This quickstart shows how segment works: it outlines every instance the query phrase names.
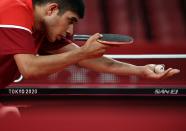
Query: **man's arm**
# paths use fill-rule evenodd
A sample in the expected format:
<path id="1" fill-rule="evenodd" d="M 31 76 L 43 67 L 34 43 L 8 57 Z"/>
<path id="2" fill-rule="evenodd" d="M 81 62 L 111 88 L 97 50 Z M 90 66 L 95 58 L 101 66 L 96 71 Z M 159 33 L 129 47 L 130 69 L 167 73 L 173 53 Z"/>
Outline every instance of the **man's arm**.
<path id="1" fill-rule="evenodd" d="M 77 48 L 64 53 L 60 53 L 52 55 L 44 56 L 37 56 L 30 54 L 18 54 L 14 55 L 14 58 L 21 74 L 26 78 L 39 77 L 39 76 L 48 75 L 62 70 L 68 66 L 74 64 L 75 64 L 84 59 L 93 58 L 102 56 L 108 47 L 108 46 L 98 43 L 97 40 L 100 36 L 99 34 L 96 34 L 90 38 L 86 43 L 85 45 L 80 48 Z"/>
<path id="2" fill-rule="evenodd" d="M 20 72 L 24 77 L 25 78 L 29 78 L 43 76 L 48 75 L 55 72 L 60 71 L 69 65 L 77 63 L 79 61 L 84 58 L 83 55 L 80 55 L 80 51 L 78 50 L 74 50 L 66 53 L 53 55 L 45 56 L 37 56 L 30 54 L 18 54 L 14 56 L 14 58 L 18 66 Z"/>
<path id="3" fill-rule="evenodd" d="M 80 66 L 88 68 L 98 72 L 112 73 L 118 75 L 134 75 L 145 78 L 152 79 L 160 79 L 170 77 L 180 72 L 178 69 L 174 69 L 170 68 L 161 73 L 156 73 L 155 74 L 154 69 L 156 65 L 155 64 L 153 68 L 151 65 L 153 64 L 150 64 L 142 66 L 138 66 L 131 64 L 123 62 L 122 62 L 112 59 L 104 57 L 99 58 L 86 60 L 83 60 L 78 63 Z"/>
<path id="4" fill-rule="evenodd" d="M 101 58 L 89 59 L 85 59 L 78 62 L 78 66 L 79 65 L 86 68 L 99 72 L 111 73 L 119 75 L 134 75 L 147 78 L 153 79 L 157 79 L 169 77 L 180 72 L 179 70 L 170 68 L 165 71 L 165 72 L 158 74 L 154 72 L 154 67 L 153 67 L 150 65 L 141 66 L 137 66 L 132 64 L 127 63 L 118 61 L 110 58 L 104 57 L 99 57 Z M 75 50 L 73 49 L 80 48 L 75 44 L 70 44 L 65 47 L 54 52 L 54 53 L 58 53 L 65 52 L 71 50 Z"/>

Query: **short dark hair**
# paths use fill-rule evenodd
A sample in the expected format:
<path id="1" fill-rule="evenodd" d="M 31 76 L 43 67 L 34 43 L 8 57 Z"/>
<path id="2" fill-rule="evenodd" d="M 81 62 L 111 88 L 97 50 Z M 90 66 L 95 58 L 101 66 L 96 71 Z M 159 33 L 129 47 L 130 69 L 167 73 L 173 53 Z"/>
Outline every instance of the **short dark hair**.
<path id="1" fill-rule="evenodd" d="M 60 9 L 60 12 L 58 13 L 64 13 L 66 11 L 74 11 L 72 12 L 77 13 L 77 15 L 81 18 L 85 17 L 84 16 L 85 8 L 84 1 L 82 0 L 33 0 L 33 4 L 36 5 L 42 5 L 53 2 L 58 4 Z"/>

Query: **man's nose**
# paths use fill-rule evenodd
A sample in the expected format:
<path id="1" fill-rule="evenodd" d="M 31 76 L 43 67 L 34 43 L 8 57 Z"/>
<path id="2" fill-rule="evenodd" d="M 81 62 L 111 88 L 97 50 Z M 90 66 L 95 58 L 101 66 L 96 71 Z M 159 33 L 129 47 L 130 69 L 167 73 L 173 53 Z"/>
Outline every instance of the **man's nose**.
<path id="1" fill-rule="evenodd" d="M 69 26 L 67 30 L 67 33 L 70 33 L 72 35 L 74 31 L 74 27 L 73 24 Z"/>

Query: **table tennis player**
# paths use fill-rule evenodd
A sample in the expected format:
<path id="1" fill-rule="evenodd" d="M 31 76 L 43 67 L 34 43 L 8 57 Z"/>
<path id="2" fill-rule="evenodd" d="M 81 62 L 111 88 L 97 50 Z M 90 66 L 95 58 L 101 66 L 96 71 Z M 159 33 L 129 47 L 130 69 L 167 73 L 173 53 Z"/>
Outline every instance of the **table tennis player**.
<path id="1" fill-rule="evenodd" d="M 83 46 L 79 47 L 74 43 L 72 42 L 71 38 L 73 31 L 74 24 L 78 22 L 79 19 L 83 18 L 85 8 L 83 0 L 0 0 L 0 44 L 1 42 L 0 51 L 0 87 L 3 88 L 7 86 L 17 78 L 21 73 L 25 79 L 44 76 L 60 71 L 61 71 L 68 66 L 73 64 L 77 64 L 83 67 L 91 69 L 95 71 L 102 72 L 112 73 L 120 75 L 136 75 L 142 77 L 153 79 L 159 79 L 172 76 L 180 72 L 179 70 L 170 68 L 161 73 L 155 73 L 153 68 L 149 65 L 139 66 L 121 62 L 105 57 L 103 55 L 107 49 L 112 47 L 111 45 L 103 44 L 97 41 L 102 36 L 98 33 L 97 33 L 88 39 Z"/>

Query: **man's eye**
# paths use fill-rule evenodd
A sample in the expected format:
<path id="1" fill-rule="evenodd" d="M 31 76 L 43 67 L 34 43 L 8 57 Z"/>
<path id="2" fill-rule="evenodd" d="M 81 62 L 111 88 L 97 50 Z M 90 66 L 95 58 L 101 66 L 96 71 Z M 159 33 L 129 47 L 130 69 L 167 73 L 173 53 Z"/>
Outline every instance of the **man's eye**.
<path id="1" fill-rule="evenodd" d="M 77 22 L 77 20 L 73 18 L 69 18 L 68 21 L 69 24 L 76 24 Z"/>
<path id="2" fill-rule="evenodd" d="M 70 24 L 74 24 L 74 21 L 70 20 L 69 23 Z"/>

